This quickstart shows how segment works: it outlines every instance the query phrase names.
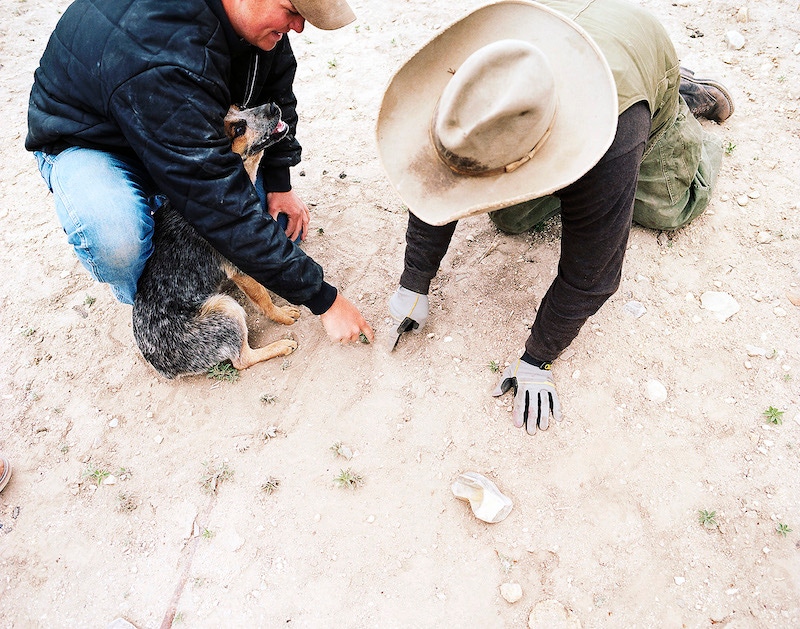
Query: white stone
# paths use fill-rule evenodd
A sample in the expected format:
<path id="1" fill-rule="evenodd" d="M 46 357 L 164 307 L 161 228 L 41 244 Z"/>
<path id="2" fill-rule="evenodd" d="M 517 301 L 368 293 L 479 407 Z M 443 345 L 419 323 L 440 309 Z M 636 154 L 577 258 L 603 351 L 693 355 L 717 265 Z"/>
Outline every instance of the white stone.
<path id="1" fill-rule="evenodd" d="M 741 50 L 745 45 L 745 39 L 743 35 L 737 31 L 734 30 L 726 32 L 725 36 L 725 40 L 728 48 L 735 50 Z"/>
<path id="2" fill-rule="evenodd" d="M 767 231 L 762 231 L 758 233 L 756 240 L 760 244 L 766 244 L 772 241 L 772 234 Z"/>
<path id="3" fill-rule="evenodd" d="M 780 307 L 775 307 L 773 311 L 776 317 L 783 317 L 787 314 L 786 310 Z"/>
<path id="4" fill-rule="evenodd" d="M 651 379 L 646 383 L 646 390 L 648 398 L 654 402 L 661 403 L 667 400 L 667 391 L 664 385 L 657 380 Z"/>
<path id="5" fill-rule="evenodd" d="M 675 584 L 679 586 L 684 584 L 685 582 L 685 578 L 681 576 L 675 576 L 674 579 Z"/>
<path id="6" fill-rule="evenodd" d="M 627 313 L 635 317 L 635 318 L 639 318 L 646 313 L 646 309 L 644 305 L 637 301 L 630 301 L 623 306 L 623 310 Z"/>
<path id="7" fill-rule="evenodd" d="M 766 356 L 766 349 L 755 346 L 747 345 L 746 344 L 745 348 L 747 352 L 748 356 Z"/>
<path id="8" fill-rule="evenodd" d="M 117 418 L 113 418 L 109 421 L 108 426 L 111 428 L 115 428 L 117 427 L 119 423 Z"/>
<path id="9" fill-rule="evenodd" d="M 105 485 L 114 485 L 117 483 L 117 479 L 115 475 L 110 474 L 105 478 L 103 479 L 102 483 Z"/>
<path id="10" fill-rule="evenodd" d="M 740 306 L 732 296 L 724 292 L 712 291 L 707 291 L 701 295 L 701 307 L 712 312 L 719 321 L 724 322 L 734 314 L 740 310 Z"/>
<path id="11" fill-rule="evenodd" d="M 521 586 L 516 583 L 505 583 L 500 586 L 500 593 L 506 601 L 513 604 L 520 600 L 523 594 Z"/>

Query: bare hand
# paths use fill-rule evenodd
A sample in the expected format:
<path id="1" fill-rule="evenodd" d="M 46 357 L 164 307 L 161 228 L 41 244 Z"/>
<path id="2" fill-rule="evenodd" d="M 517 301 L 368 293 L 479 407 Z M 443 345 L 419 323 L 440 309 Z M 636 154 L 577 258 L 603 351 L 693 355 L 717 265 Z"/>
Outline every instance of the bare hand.
<path id="1" fill-rule="evenodd" d="M 288 223 L 285 233 L 290 240 L 295 241 L 299 236 L 301 240 L 305 238 L 310 218 L 310 214 L 306 205 L 294 191 L 292 190 L 285 192 L 267 192 L 267 199 L 268 212 L 273 219 L 277 219 L 278 213 L 285 213 L 288 219 Z"/>
<path id="2" fill-rule="evenodd" d="M 339 293 L 328 311 L 320 315 L 320 319 L 331 341 L 344 343 L 358 341 L 362 332 L 371 344 L 374 340 L 374 332 L 355 306 L 340 293 Z"/>

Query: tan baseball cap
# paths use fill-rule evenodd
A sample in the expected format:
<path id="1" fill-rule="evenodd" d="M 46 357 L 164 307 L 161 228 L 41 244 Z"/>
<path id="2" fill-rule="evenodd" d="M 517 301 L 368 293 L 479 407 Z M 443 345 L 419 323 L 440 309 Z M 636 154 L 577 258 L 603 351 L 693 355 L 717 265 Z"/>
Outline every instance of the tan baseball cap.
<path id="1" fill-rule="evenodd" d="M 429 224 L 442 225 L 461 218 L 506 207 L 558 191 L 581 177 L 599 161 L 614 139 L 618 117 L 616 85 L 606 59 L 590 36 L 574 22 L 542 4 L 525 0 L 505 0 L 479 8 L 437 35 L 400 68 L 387 87 L 378 117 L 377 138 L 380 157 L 389 179 L 410 211 Z"/>
<path id="2" fill-rule="evenodd" d="M 292 4 L 306 21 L 317 28 L 324 30 L 334 30 L 342 27 L 354 21 L 356 17 L 351 8 L 345 0 L 292 0 Z"/>

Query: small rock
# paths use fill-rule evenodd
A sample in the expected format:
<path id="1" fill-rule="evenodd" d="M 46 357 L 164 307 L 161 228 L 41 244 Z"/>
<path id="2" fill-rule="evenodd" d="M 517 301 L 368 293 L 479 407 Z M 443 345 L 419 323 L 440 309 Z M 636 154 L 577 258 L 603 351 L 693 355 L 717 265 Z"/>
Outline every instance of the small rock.
<path id="1" fill-rule="evenodd" d="M 735 19 L 739 22 L 745 23 L 748 22 L 749 17 L 748 12 L 748 7 L 741 7 L 738 11 Z"/>
<path id="2" fill-rule="evenodd" d="M 105 478 L 103 479 L 102 483 L 105 485 L 114 485 L 117 483 L 117 479 L 115 475 L 110 474 Z"/>
<path id="3" fill-rule="evenodd" d="M 793 50 L 793 54 L 798 55 L 800 55 L 800 43 L 798 43 Z"/>
<path id="4" fill-rule="evenodd" d="M 800 293 L 795 292 L 791 291 L 787 291 L 786 296 L 791 303 L 796 306 L 800 307 Z"/>
<path id="5" fill-rule="evenodd" d="M 720 322 L 724 322 L 731 316 L 740 310 L 740 306 L 731 295 L 723 292 L 711 291 L 707 291 L 701 295 L 701 307 L 712 312 Z"/>
<path id="6" fill-rule="evenodd" d="M 155 435 L 154 439 L 157 444 L 161 444 L 162 443 L 164 439 L 163 436 L 159 435 Z"/>
<path id="7" fill-rule="evenodd" d="M 516 583 L 505 583 L 500 586 L 500 593 L 506 601 L 513 604 L 520 600 L 523 594 L 521 586 Z"/>
<path id="8" fill-rule="evenodd" d="M 747 352 L 748 356 L 766 356 L 766 349 L 750 345 L 746 345 L 745 348 Z"/>
<path id="9" fill-rule="evenodd" d="M 623 310 L 627 313 L 635 317 L 635 318 L 639 318 L 646 313 L 646 309 L 643 304 L 637 301 L 630 301 L 623 306 Z"/>
<path id="10" fill-rule="evenodd" d="M 760 192 L 757 190 L 752 190 L 747 193 L 747 196 L 751 199 L 756 199 L 760 198 Z"/>
<path id="11" fill-rule="evenodd" d="M 115 428 L 117 427 L 119 423 L 117 418 L 113 418 L 109 421 L 108 426 L 111 428 Z"/>
<path id="12" fill-rule="evenodd" d="M 728 31 L 725 35 L 725 41 L 729 49 L 736 50 L 740 50 L 744 47 L 746 42 L 744 36 L 740 32 L 736 31 Z"/>
<path id="13" fill-rule="evenodd" d="M 749 201 L 749 198 L 745 195 L 741 195 L 737 197 L 736 201 L 738 205 L 743 207 L 747 205 Z"/>
<path id="14" fill-rule="evenodd" d="M 779 306 L 774 308 L 773 313 L 774 313 L 776 317 L 783 317 L 787 314 L 786 310 Z"/>
<path id="15" fill-rule="evenodd" d="M 675 576 L 674 579 L 675 584 L 679 586 L 684 584 L 685 582 L 685 578 L 681 576 Z"/>
<path id="16" fill-rule="evenodd" d="M 648 398 L 652 401 L 658 403 L 666 402 L 667 396 L 667 391 L 663 384 L 656 380 L 652 379 L 646 383 L 646 390 Z"/>
<path id="17" fill-rule="evenodd" d="M 529 615 L 528 624 L 528 629 L 581 629 L 581 624 L 579 619 L 559 601 L 551 599 L 539 602 L 534 607 Z"/>
<path id="18" fill-rule="evenodd" d="M 758 233 L 756 240 L 760 244 L 766 244 L 772 241 L 772 234 L 767 231 L 762 231 Z"/>

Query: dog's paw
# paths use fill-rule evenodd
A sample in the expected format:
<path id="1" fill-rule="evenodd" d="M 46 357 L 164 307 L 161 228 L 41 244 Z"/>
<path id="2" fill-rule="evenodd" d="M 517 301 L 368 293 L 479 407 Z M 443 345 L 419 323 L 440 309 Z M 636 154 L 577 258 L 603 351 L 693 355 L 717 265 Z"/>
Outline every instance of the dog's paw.
<path id="1" fill-rule="evenodd" d="M 283 351 L 279 355 L 287 356 L 294 352 L 297 348 L 298 344 L 295 340 L 291 339 L 283 339 L 271 344 L 278 349 Z"/>
<path id="2" fill-rule="evenodd" d="M 275 308 L 269 317 L 274 321 L 286 325 L 292 325 L 300 317 L 301 313 L 299 309 L 293 306 L 281 306 Z"/>

